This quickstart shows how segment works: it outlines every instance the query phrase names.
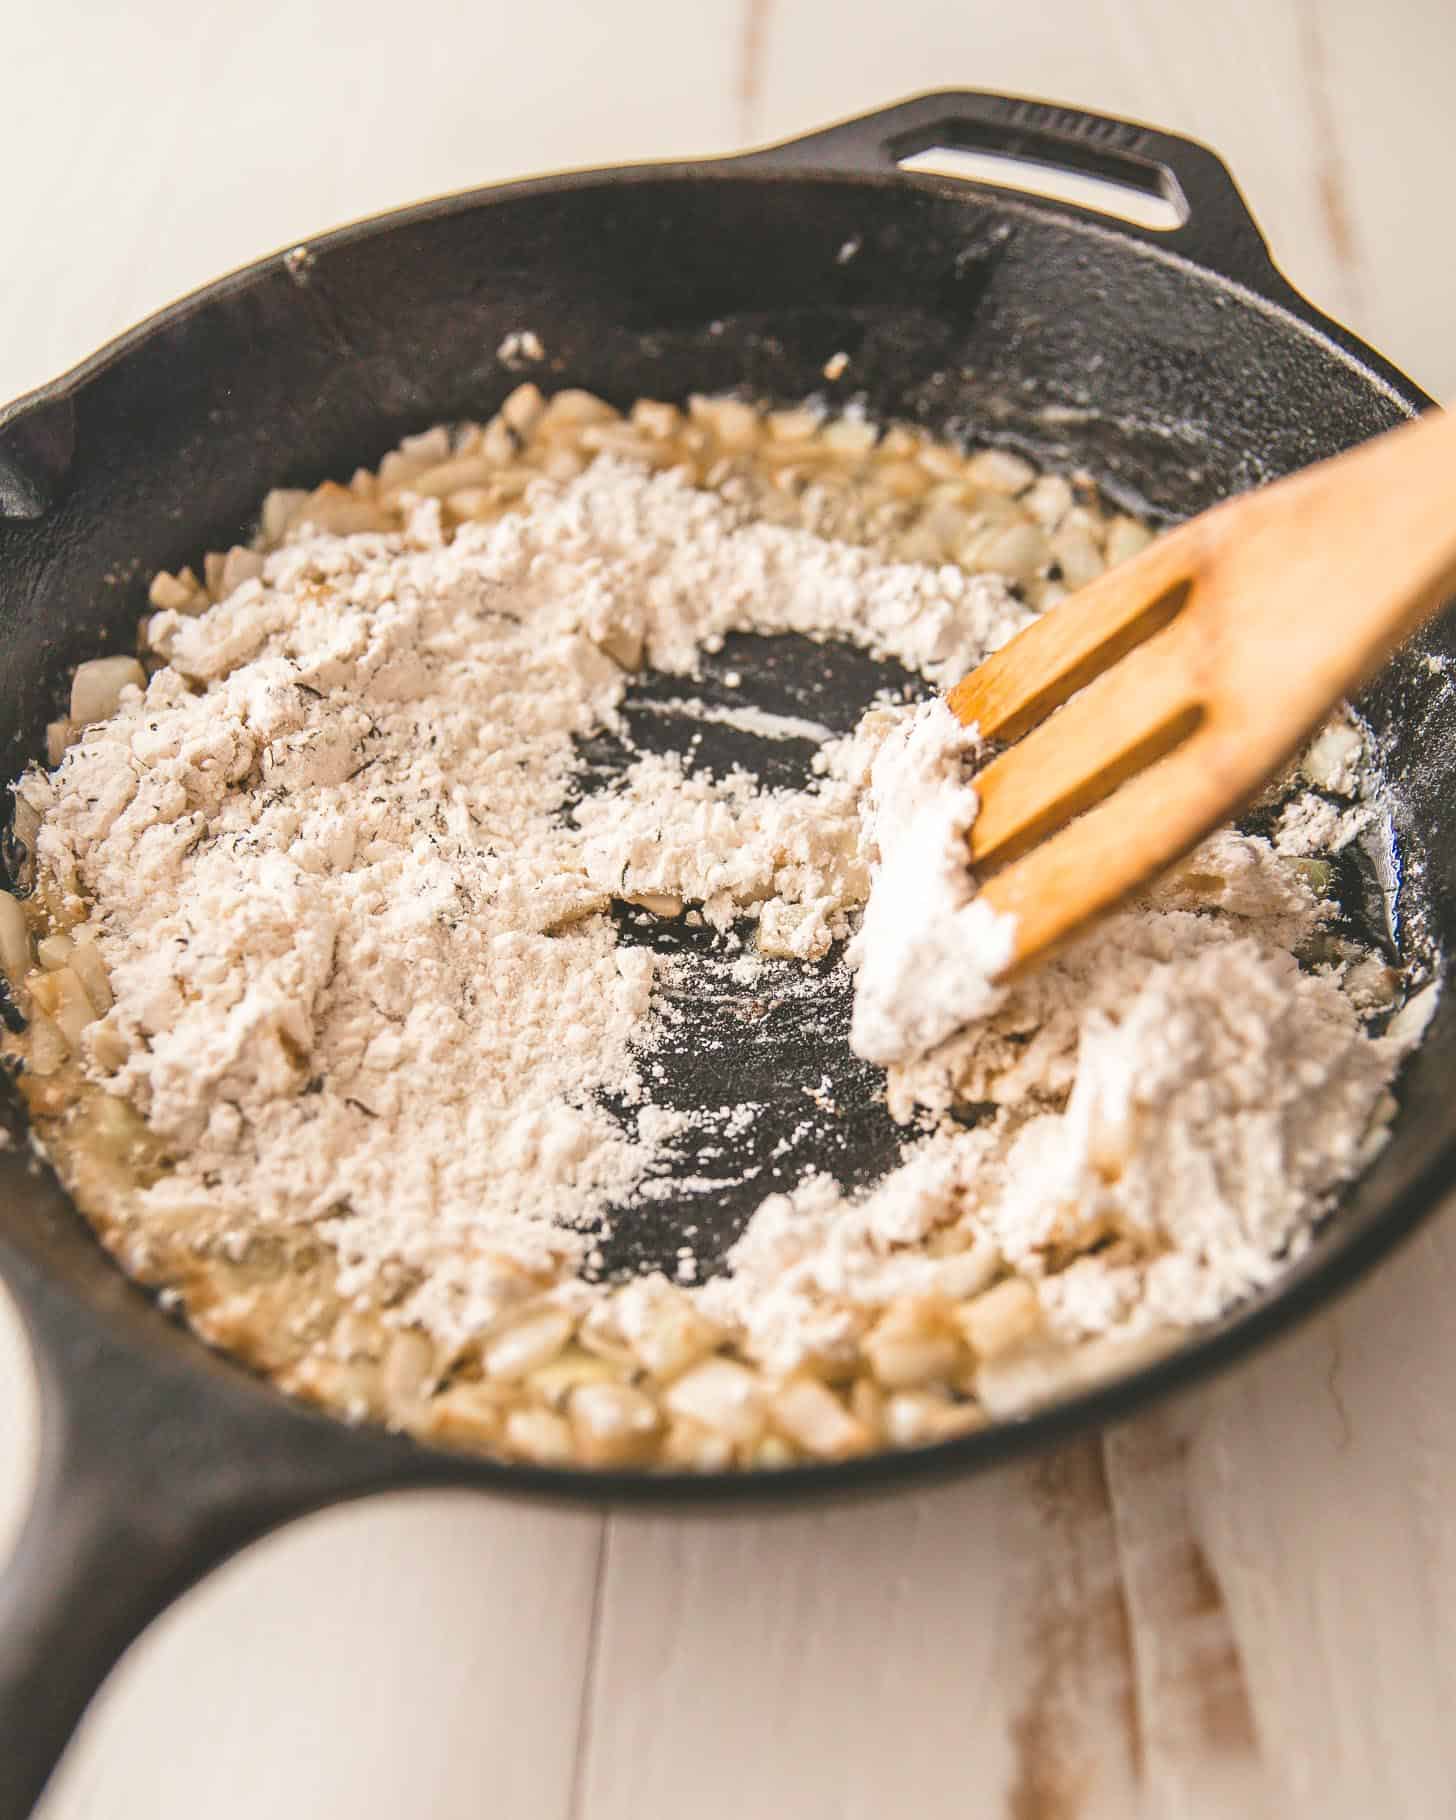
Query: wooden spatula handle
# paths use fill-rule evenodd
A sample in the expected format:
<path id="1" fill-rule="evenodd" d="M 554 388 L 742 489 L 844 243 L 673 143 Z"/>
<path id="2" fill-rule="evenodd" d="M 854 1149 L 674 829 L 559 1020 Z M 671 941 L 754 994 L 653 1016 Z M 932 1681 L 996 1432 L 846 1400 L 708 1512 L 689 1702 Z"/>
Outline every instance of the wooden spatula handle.
<path id="1" fill-rule="evenodd" d="M 989 902 L 1017 916 L 1016 965 L 1023 965 L 1152 878 L 1254 796 L 1317 727 L 1456 587 L 1456 413 L 1434 411 L 1348 453 L 1224 504 L 1176 529 L 1033 624 L 949 693 L 948 702 L 963 720 L 1013 744 L 976 779 L 983 806 L 969 838 L 972 858 L 1002 867 L 984 885 Z"/>
<path id="2" fill-rule="evenodd" d="M 1342 697 L 1354 691 L 1456 587 L 1456 414 L 1434 410 L 1415 422 L 1207 515 L 1184 529 L 1200 542 L 1188 609 L 1174 629 L 1196 643 L 1208 716 L 1226 728 L 1239 728 L 1248 743 L 1248 789 L 1257 788 Z"/>

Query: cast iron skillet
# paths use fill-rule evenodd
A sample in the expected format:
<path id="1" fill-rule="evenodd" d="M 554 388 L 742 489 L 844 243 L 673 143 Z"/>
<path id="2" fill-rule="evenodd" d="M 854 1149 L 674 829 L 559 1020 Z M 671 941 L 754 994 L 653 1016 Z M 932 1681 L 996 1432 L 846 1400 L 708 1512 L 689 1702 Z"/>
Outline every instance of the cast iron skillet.
<path id="1" fill-rule="evenodd" d="M 1174 517 L 1383 430 L 1431 401 L 1385 362 L 1298 297 L 1278 273 L 1227 171 L 1205 148 L 1140 126 L 1037 103 L 971 92 L 927 95 L 784 146 L 721 162 L 579 173 L 449 198 L 353 227 L 250 267 L 174 306 L 0 416 L 0 773 L 10 778 L 35 751 L 74 661 L 131 643 L 147 574 L 236 539 L 265 489 L 347 472 L 428 423 L 489 412 L 519 377 L 496 357 L 504 336 L 529 327 L 546 346 L 545 383 L 585 385 L 619 401 L 739 386 L 789 399 L 815 391 L 833 353 L 853 356 L 841 392 L 860 391 L 872 411 L 975 432 L 1059 465 L 1084 463 L 1123 499 Z M 0 1820 L 27 1813 L 95 1686 L 148 1619 L 212 1566 L 290 1517 L 379 1488 L 447 1484 L 555 1498 L 711 1505 L 858 1490 L 974 1468 L 1126 1411 L 1247 1351 L 1346 1284 L 1431 1209 L 1453 1174 L 1448 1084 L 1456 1064 L 1456 1007 L 1449 994 L 1404 1079 L 1395 1139 L 1314 1249 L 1270 1293 L 1162 1362 L 1029 1418 L 929 1450 L 757 1477 L 590 1476 L 465 1458 L 309 1413 L 198 1344 L 112 1267 L 52 1179 L 15 1148 L 0 1155 L 0 1272 L 21 1306 L 40 1377 L 44 1443 L 35 1500 L 0 1593 Z M 1443 762 L 1456 720 L 1450 689 L 1422 655 L 1456 646 L 1449 622 L 1398 661 L 1363 705 L 1385 752 L 1406 871 L 1396 905 L 1408 947 L 1456 934 L 1456 813 Z M 900 173 L 897 161 L 936 145 L 1003 152 L 1107 178 L 1177 203 L 1183 224 L 1162 234 L 978 185 Z"/>

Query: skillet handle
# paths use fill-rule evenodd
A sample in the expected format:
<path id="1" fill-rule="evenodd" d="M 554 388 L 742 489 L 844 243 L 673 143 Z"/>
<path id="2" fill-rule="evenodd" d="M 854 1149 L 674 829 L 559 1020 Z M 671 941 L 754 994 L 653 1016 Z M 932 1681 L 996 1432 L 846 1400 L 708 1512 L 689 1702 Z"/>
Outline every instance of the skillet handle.
<path id="1" fill-rule="evenodd" d="M 43 1349 L 35 1351 L 41 1394 L 41 1460 L 26 1519 L 0 1583 L 0 1820 L 23 1820 L 31 1811 L 91 1698 L 121 1654 L 153 1617 L 198 1576 L 247 1538 L 216 1531 L 209 1514 L 182 1488 L 158 1482 L 154 1451 L 139 1434 L 146 1417 L 122 1363 L 102 1344 L 86 1365 L 115 1397 L 114 1419 L 102 1427 L 66 1392 Z"/>
<path id="2" fill-rule="evenodd" d="M 925 94 L 747 155 L 743 162 L 786 168 L 836 169 L 863 172 L 893 170 L 904 160 L 937 147 L 995 154 L 1099 179 L 1172 203 L 1182 216 L 1179 224 L 1164 230 L 1119 224 L 1120 228 L 1278 301 L 1292 294 L 1273 263 L 1260 230 L 1228 169 L 1212 151 L 1195 141 L 1132 122 L 1071 107 L 978 90 L 944 90 Z M 1074 212 L 1095 217 L 1096 210 L 1077 208 Z"/>
<path id="3" fill-rule="evenodd" d="M 26 1820 L 89 1702 L 120 1656 L 153 1618 L 211 1568 L 285 1521 L 400 1478 L 404 1443 L 379 1431 L 356 1430 L 285 1404 L 178 1333 L 133 1288 L 97 1259 L 113 1312 L 164 1329 L 177 1350 L 141 1349 L 54 1283 L 0 1236 L 0 1277 L 11 1289 L 27 1330 L 40 1393 L 41 1458 L 27 1518 L 8 1562 L 0 1561 L 0 1820 Z"/>
<path id="4" fill-rule="evenodd" d="M 124 1512 L 112 1486 L 98 1502 L 91 1495 L 97 1489 L 51 1448 L 26 1521 L 0 1586 L 0 1820 L 25 1820 L 40 1797 L 90 1699 L 129 1644 L 172 1598 L 227 1551 L 213 1548 L 202 1555 L 182 1523 L 168 1545 L 146 1530 L 139 1505 Z"/>

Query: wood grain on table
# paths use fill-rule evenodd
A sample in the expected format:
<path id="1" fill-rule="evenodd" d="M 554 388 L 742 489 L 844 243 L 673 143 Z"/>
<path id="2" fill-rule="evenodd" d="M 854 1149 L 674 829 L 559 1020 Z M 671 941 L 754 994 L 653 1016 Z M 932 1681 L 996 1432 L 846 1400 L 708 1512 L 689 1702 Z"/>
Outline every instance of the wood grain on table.
<path id="1" fill-rule="evenodd" d="M 399 1820 L 668 1820 L 886 1820 L 1203 1820 L 1232 1815 L 1433 1820 L 1456 1809 L 1456 1369 L 1456 1217 L 1446 1212 L 1340 1306 L 1221 1382 L 1120 1428 L 994 1475 L 862 1506 L 693 1520 L 540 1511 L 462 1494 L 397 1496 L 314 1518 L 251 1550 L 174 1607 L 111 1678 L 44 1805 L 45 1820 Z M 453 188 L 571 164 L 731 151 L 932 86 L 998 87 L 1127 114 L 1207 139 L 1231 164 L 1289 277 L 1439 395 L 1456 394 L 1456 237 L 1448 231 L 1456 14 L 1446 0 L 1228 0 L 1218 9 L 1129 0 L 1014 6 L 982 0 L 619 0 L 525 6 L 445 0 L 414 11 L 367 0 L 238 6 L 146 0 L 124 10 L 61 0 L 5 16 L 0 218 L 6 260 L 0 398 L 46 379 L 142 314 L 226 268 L 345 219 Z M 21 1352 L 0 1334 L 0 1536 L 23 1498 L 33 1427 Z"/>

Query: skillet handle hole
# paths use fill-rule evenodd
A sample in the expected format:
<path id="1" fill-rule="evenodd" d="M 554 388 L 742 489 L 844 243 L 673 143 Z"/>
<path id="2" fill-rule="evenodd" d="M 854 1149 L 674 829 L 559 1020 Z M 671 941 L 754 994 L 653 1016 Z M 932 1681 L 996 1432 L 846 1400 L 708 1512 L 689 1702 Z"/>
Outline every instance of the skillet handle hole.
<path id="1" fill-rule="evenodd" d="M 1160 232 L 1172 232 L 1185 225 L 1189 210 L 1177 183 L 1163 167 L 1117 160 L 1126 170 L 1115 177 L 1072 169 L 1037 158 L 996 151 L 938 144 L 897 159 L 898 167 L 908 172 L 975 182 L 1065 203 Z"/>

